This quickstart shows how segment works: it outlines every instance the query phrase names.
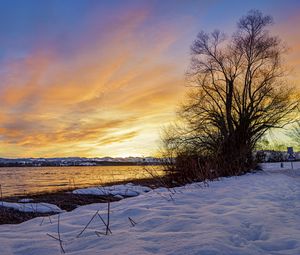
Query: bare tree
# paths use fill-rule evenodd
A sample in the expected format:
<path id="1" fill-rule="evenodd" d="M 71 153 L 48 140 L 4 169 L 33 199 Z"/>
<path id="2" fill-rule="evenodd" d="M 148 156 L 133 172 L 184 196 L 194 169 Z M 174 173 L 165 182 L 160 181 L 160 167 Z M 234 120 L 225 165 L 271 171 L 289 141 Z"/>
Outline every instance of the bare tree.
<path id="1" fill-rule="evenodd" d="M 192 58 L 188 76 L 192 88 L 187 97 L 187 101 L 181 108 L 179 112 L 184 128 L 177 129 L 177 135 L 166 135 L 165 143 L 176 144 L 175 148 L 184 148 L 196 155 L 204 155 L 214 159 L 218 173 L 223 176 L 242 173 L 253 167 L 252 153 L 259 139 L 271 128 L 280 128 L 291 121 L 293 113 L 298 106 L 298 102 L 284 80 L 286 72 L 282 67 L 282 61 L 281 57 L 284 51 L 281 41 L 276 37 L 269 34 L 267 27 L 272 24 L 272 17 L 264 16 L 260 11 L 252 10 L 237 23 L 237 31 L 229 38 L 219 31 L 215 31 L 210 34 L 203 32 L 199 33 L 191 48 Z"/>

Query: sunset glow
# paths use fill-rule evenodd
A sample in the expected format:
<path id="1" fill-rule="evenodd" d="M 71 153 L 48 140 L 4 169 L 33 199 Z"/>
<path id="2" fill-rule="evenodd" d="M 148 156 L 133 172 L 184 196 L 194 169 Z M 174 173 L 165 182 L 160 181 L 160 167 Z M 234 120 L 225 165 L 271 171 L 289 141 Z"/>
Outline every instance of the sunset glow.
<path id="1" fill-rule="evenodd" d="M 197 33 L 202 29 L 208 31 L 218 28 L 229 33 L 234 30 L 236 20 L 250 9 L 256 8 L 274 17 L 275 23 L 272 31 L 283 39 L 288 47 L 287 66 L 292 69 L 289 79 L 293 85 L 300 87 L 300 34 L 297 29 L 300 19 L 300 1 L 249 1 L 243 4 L 237 1 L 91 1 L 87 0 L 41 1 L 0 1 L 0 157 L 36 157 L 81 156 L 91 157 L 112 156 L 144 156 L 155 155 L 158 148 L 161 128 L 174 119 L 176 108 L 185 93 L 185 72 L 189 63 L 189 48 Z"/>

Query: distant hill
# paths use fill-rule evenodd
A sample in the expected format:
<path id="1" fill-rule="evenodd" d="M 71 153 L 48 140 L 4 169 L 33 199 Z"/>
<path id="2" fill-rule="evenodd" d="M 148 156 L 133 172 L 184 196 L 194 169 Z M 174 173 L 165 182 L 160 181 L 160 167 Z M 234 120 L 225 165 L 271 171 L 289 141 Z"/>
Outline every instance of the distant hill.
<path id="1" fill-rule="evenodd" d="M 115 158 L 110 157 L 96 158 L 74 157 L 68 157 L 64 158 L 20 158 L 14 159 L 4 158 L 0 158 L 0 167 L 23 167 L 28 166 L 32 167 L 45 166 L 95 166 L 100 165 L 98 166 L 119 165 L 157 165 L 162 164 L 162 159 L 158 158 L 150 157 L 127 157 L 123 158 L 119 157 Z"/>

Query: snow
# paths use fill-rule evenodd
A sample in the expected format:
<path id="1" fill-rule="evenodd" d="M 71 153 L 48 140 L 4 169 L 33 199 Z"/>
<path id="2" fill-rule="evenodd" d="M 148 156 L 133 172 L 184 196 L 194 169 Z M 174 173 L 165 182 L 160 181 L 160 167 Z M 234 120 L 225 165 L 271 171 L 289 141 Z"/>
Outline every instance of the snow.
<path id="1" fill-rule="evenodd" d="M 266 163 L 261 163 L 260 165 L 262 168 L 263 169 L 267 171 L 268 170 L 276 171 L 287 170 L 289 171 L 293 169 L 294 170 L 300 170 L 300 161 L 295 161 L 297 162 L 290 161 L 292 162 L 284 162 Z M 295 173 L 299 173 L 296 171 L 295 171 Z"/>
<path id="2" fill-rule="evenodd" d="M 300 255 L 300 197 L 299 170 L 282 169 L 274 167 L 266 167 L 266 171 L 235 177 L 227 178 L 209 183 L 208 188 L 202 183 L 196 183 L 177 188 L 171 191 L 165 188 L 156 189 L 138 196 L 111 203 L 110 225 L 111 235 L 97 235 L 94 231 L 105 232 L 105 225 L 96 216 L 83 233 L 77 237 L 98 210 L 102 218 L 106 221 L 107 204 L 93 204 L 80 207 L 71 212 L 60 213 L 60 234 L 63 247 L 67 254 L 77 255 L 90 254 L 122 254 L 139 255 L 143 254 L 202 255 L 230 255 L 234 254 L 257 255 L 273 254 Z M 47 221 L 46 217 L 41 225 L 42 218 L 36 218 L 18 225 L 0 225 L 0 254 L 7 255 L 13 254 L 18 255 L 51 255 L 60 253 L 59 241 L 46 234 L 49 234 L 57 238 L 58 214 Z M 137 223 L 133 226 L 128 217 Z"/>
<path id="3" fill-rule="evenodd" d="M 22 212 L 26 212 L 45 213 L 58 213 L 65 212 L 54 204 L 44 203 L 23 203 L 25 202 L 19 203 L 15 203 L 0 201 L 0 207 L 4 207 L 14 209 Z"/>
<path id="4" fill-rule="evenodd" d="M 135 185 L 131 183 L 127 183 L 129 184 L 125 184 L 103 187 L 94 187 L 90 188 L 78 189 L 73 191 L 74 194 L 95 195 L 113 195 L 113 196 L 121 198 L 126 197 L 132 197 L 137 196 L 146 192 L 148 192 L 152 190 L 148 187 L 139 185 Z"/>
<path id="5" fill-rule="evenodd" d="M 22 198 L 24 199 L 20 199 L 18 202 L 22 203 L 26 203 L 34 201 L 32 200 L 34 199 L 26 198 Z"/>

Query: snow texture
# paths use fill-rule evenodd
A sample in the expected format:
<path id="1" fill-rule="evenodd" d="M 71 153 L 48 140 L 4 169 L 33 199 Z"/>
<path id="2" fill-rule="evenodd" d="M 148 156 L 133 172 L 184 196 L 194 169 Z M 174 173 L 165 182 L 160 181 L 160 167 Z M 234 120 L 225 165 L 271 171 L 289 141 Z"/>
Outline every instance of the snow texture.
<path id="1" fill-rule="evenodd" d="M 0 201 L 0 207 L 4 207 L 14 209 L 22 212 L 26 212 L 45 213 L 58 213 L 65 212 L 54 204 L 44 203 L 23 203 L 25 202 L 19 203 L 15 203 Z"/>
<path id="2" fill-rule="evenodd" d="M 22 198 L 24 199 L 20 199 L 18 202 L 22 203 L 26 203 L 34 201 L 32 200 L 34 199 L 26 198 Z"/>
<path id="3" fill-rule="evenodd" d="M 93 204 L 80 207 L 73 211 L 60 214 L 60 234 L 63 247 L 67 254 L 77 255 L 90 254 L 120 254 L 141 255 L 145 254 L 194 255 L 262 255 L 269 254 L 300 255 L 300 197 L 299 170 L 281 169 L 275 166 L 269 166 L 266 171 L 237 177 L 225 178 L 219 181 L 210 182 L 208 188 L 202 183 L 196 183 L 175 189 L 171 192 L 165 188 L 156 189 L 136 197 L 126 199 L 111 203 L 110 225 L 111 235 L 99 235 L 99 232 L 105 232 L 105 226 L 97 216 L 81 235 L 77 237 L 85 227 L 97 210 L 106 222 L 107 204 Z M 0 225 L 0 255 L 14 255 L 45 255 L 60 254 L 60 247 L 59 242 L 47 234 L 57 237 L 58 214 L 48 219 L 37 218 L 18 225 Z M 132 224 L 128 217 L 136 223 Z"/>
<path id="4" fill-rule="evenodd" d="M 110 186 L 104 187 L 94 187 L 90 188 L 78 189 L 73 191 L 73 194 L 96 195 L 111 195 L 122 198 L 123 197 L 132 197 L 137 196 L 146 192 L 152 191 L 149 187 L 137 185 L 131 184 L 133 183 L 129 183 L 124 185 L 123 184 L 119 185 Z"/>

